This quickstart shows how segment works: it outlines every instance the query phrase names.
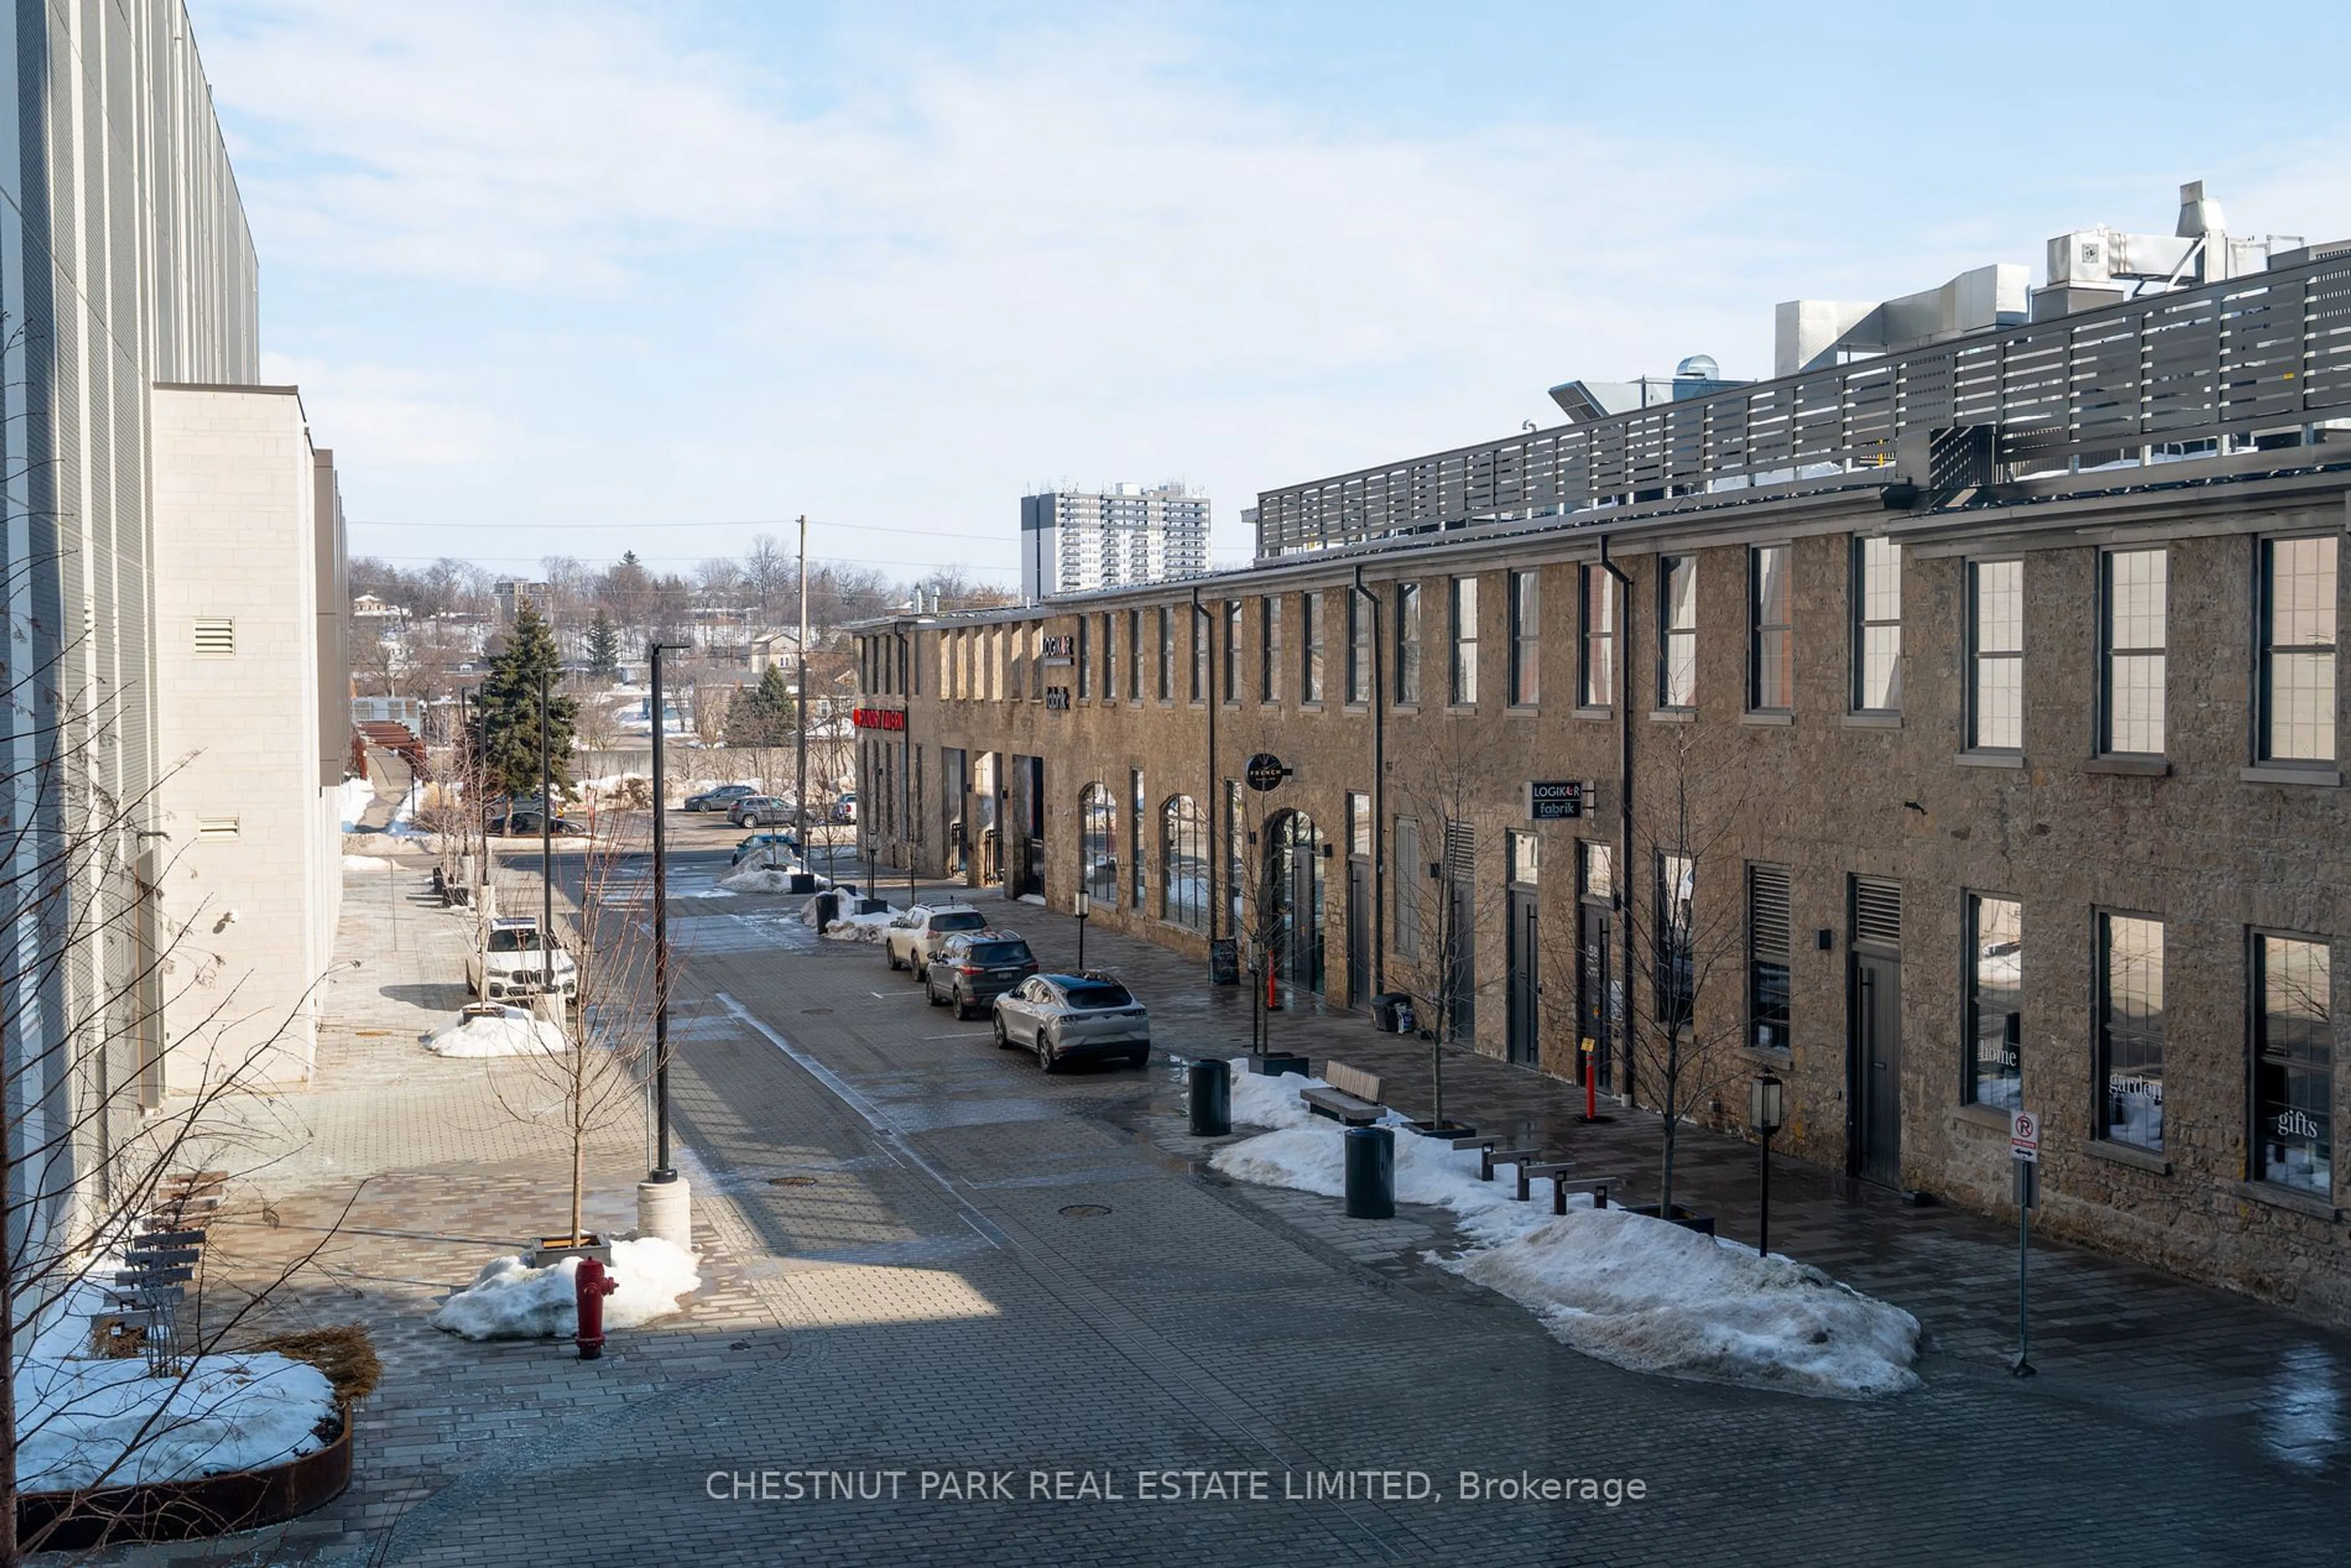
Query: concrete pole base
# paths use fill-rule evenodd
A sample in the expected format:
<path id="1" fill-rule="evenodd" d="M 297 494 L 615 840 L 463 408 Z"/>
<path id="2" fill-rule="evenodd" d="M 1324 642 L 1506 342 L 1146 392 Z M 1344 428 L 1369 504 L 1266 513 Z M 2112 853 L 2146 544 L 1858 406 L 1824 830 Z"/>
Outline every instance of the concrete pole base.
<path id="1" fill-rule="evenodd" d="M 641 1237 L 656 1237 L 691 1251 L 691 1200 L 690 1183 L 681 1176 L 665 1183 L 649 1180 L 637 1184 L 638 1230 Z"/>

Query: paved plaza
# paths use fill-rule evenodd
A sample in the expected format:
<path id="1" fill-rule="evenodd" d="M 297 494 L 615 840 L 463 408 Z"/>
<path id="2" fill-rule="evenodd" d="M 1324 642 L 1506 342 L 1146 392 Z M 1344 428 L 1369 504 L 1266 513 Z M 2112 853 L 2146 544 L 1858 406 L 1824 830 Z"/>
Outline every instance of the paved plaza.
<path id="1" fill-rule="evenodd" d="M 459 1003 L 464 917 L 430 907 L 422 865 L 377 873 L 348 904 L 343 946 L 362 967 L 340 977 L 317 1088 L 275 1103 L 287 1147 L 225 1226 L 249 1268 L 324 1242 L 278 1316 L 368 1323 L 388 1364 L 384 1385 L 359 1418 L 359 1481 L 342 1500 L 270 1540 L 119 1554 L 131 1561 L 438 1564 L 768 1563 L 2036 1563 L 2110 1552 L 2134 1563 L 2328 1562 L 2339 1552 L 2351 1463 L 2351 1341 L 2287 1314 L 2064 1247 L 2035 1250 L 2035 1379 L 2013 1380 L 2014 1231 L 1988 1218 L 1842 1193 L 1823 1174 L 1782 1164 L 1774 1181 L 1773 1246 L 1914 1312 L 1928 1330 L 1918 1391 L 1874 1403 L 1826 1401 L 1629 1374 L 1565 1350 L 1525 1311 L 1427 1262 L 1456 1241 L 1448 1214 L 1407 1207 L 1391 1222 L 1346 1221 L 1336 1200 L 1228 1182 L 1185 1130 L 1181 1059 L 1239 1049 L 1248 1005 L 1167 952 L 1092 932 L 1088 961 L 1118 968 L 1154 1009 L 1153 1066 L 1047 1076 L 885 970 L 878 947 L 816 941 L 785 898 L 710 898 L 724 830 L 682 824 L 671 907 L 687 959 L 676 1010 L 675 1132 L 689 1154 L 705 1284 L 679 1316 L 621 1337 L 601 1364 L 553 1344 L 470 1345 L 423 1326 L 432 1304 L 492 1256 L 562 1220 L 561 1145 L 501 1064 L 438 1061 L 416 1044 Z M 1567 1089 L 1497 1061 L 1457 1058 L 1448 1067 L 1447 1111 L 1654 1188 L 1640 1118 L 1583 1127 Z M 1293 1009 L 1275 1022 L 1277 1044 L 1386 1072 L 1393 1101 L 1413 1111 L 1426 1048 L 1374 1034 L 1361 1018 Z M 1689 1134 L 1684 1195 L 1751 1239 L 1753 1149 Z M 633 1123 L 599 1139 L 594 1222 L 626 1229 L 648 1150 Z M 1031 905 L 1002 910 L 1050 965 L 1074 956 L 1072 923 Z M 1511 1498 L 1520 1474 L 1604 1483 L 1592 1501 Z"/>

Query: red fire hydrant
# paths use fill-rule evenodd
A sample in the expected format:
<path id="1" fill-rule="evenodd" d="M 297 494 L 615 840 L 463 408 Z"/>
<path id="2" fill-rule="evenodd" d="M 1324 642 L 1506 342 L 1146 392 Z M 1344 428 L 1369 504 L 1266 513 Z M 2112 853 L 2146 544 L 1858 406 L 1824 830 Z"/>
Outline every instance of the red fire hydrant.
<path id="1" fill-rule="evenodd" d="M 617 1291 L 618 1286 L 601 1261 L 593 1258 L 582 1258 L 575 1274 L 577 1339 L 580 1359 L 600 1359 L 604 1345 L 603 1317 L 604 1298 Z"/>

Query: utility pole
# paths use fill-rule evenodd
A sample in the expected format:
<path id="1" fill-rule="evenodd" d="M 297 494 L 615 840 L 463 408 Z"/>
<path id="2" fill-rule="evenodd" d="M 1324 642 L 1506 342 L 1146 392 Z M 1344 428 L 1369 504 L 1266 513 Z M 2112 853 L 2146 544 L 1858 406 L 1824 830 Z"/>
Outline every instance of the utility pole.
<path id="1" fill-rule="evenodd" d="M 653 811 L 651 867 L 654 957 L 654 1079 L 656 1136 L 656 1163 L 638 1189 L 640 1231 L 691 1249 L 690 1186 L 674 1167 L 671 1143 L 668 1023 L 671 957 L 667 922 L 664 740 L 666 715 L 662 657 L 666 645 L 649 639 L 650 703 L 653 715 L 652 795 Z"/>
<path id="2" fill-rule="evenodd" d="M 804 865 L 812 865 L 808 813 L 808 730 L 810 702 L 808 653 L 809 630 L 807 558 L 808 521 L 804 514 L 798 517 L 799 540 L 799 615 L 798 653 L 799 676 L 796 707 L 799 723 L 797 735 L 796 838 L 799 854 Z M 827 873 L 831 868 L 828 855 Z"/>

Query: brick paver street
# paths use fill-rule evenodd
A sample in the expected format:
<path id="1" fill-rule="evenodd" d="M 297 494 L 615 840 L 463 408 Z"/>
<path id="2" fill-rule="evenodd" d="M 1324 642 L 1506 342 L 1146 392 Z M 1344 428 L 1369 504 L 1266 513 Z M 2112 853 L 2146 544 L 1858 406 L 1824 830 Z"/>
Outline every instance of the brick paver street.
<path id="1" fill-rule="evenodd" d="M 710 898 L 723 829 L 684 824 L 672 909 L 688 962 L 677 1005 L 676 1132 L 691 1156 L 705 1283 L 680 1316 L 618 1339 L 608 1361 L 584 1365 L 553 1344 L 470 1346 L 422 1326 L 433 1301 L 532 1226 L 561 1218 L 551 1135 L 505 1113 L 483 1067 L 423 1057 L 414 1037 L 455 1009 L 458 919 L 423 906 L 352 904 L 344 936 L 369 966 L 340 983 L 319 1090 L 281 1102 L 313 1134 L 278 1166 L 270 1215 L 243 1228 L 257 1259 L 329 1226 L 358 1175 L 371 1179 L 286 1314 L 365 1320 L 386 1352 L 386 1385 L 361 1417 L 359 1485 L 255 1560 L 443 1564 L 707 1563 L 2032 1563 L 2105 1551 L 2141 1563 L 2331 1561 L 2339 1552 L 2351 1458 L 2351 1346 L 2330 1329 L 2064 1248 L 2035 1254 L 2037 1379 L 2011 1379 L 2014 1235 L 1990 1219 L 1838 1194 L 1821 1174 L 1782 1166 L 1775 1185 L 1774 1244 L 1917 1312 L 1928 1330 L 1921 1390 L 1874 1404 L 1823 1401 L 1628 1374 L 1563 1349 L 1523 1309 L 1434 1268 L 1423 1254 L 1454 1243 L 1447 1215 L 1407 1207 L 1394 1222 L 1347 1222 L 1335 1200 L 1228 1182 L 1185 1130 L 1180 1057 L 1232 1051 L 1246 1034 L 1246 998 L 1208 988 L 1188 961 L 1095 931 L 1088 959 L 1121 969 L 1154 1009 L 1153 1067 L 1045 1076 L 884 969 L 877 947 L 815 941 L 787 898 Z M 1595 1129 L 1570 1124 L 1567 1092 L 1501 1063 L 1463 1059 L 1448 1066 L 1447 1111 L 1648 1183 L 1638 1117 Z M 1382 1070 L 1407 1110 L 1426 1048 L 1374 1034 L 1361 1018 L 1290 1011 L 1276 1022 L 1278 1043 Z M 1692 1134 L 1686 1197 L 1750 1236 L 1753 1151 Z M 1464 1500 L 1461 1471 L 1642 1481 L 1639 1501 Z M 625 1228 L 646 1153 L 633 1125 L 598 1145 L 598 1220 Z M 1023 905 L 1000 912 L 1053 963 L 1071 956 L 1070 922 Z"/>

